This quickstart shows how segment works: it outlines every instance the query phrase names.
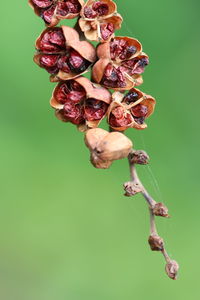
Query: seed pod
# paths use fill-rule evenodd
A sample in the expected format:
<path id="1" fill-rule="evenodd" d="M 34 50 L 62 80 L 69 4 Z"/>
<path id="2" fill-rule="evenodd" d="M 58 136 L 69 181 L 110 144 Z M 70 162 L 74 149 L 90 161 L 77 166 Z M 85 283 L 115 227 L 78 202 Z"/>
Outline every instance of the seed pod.
<path id="1" fill-rule="evenodd" d="M 88 79 L 84 77 L 78 77 L 77 79 L 60 82 L 54 90 L 50 103 L 53 108 L 56 109 L 56 116 L 62 121 L 66 122 L 70 122 L 78 126 L 79 131 L 84 131 L 90 128 L 94 128 L 98 126 L 102 119 L 106 116 L 109 104 L 111 101 L 111 95 L 109 91 L 102 87 L 96 84 L 94 84 Z"/>
<path id="2" fill-rule="evenodd" d="M 65 19 L 72 19 L 78 17 L 80 13 L 81 9 L 84 4 L 84 0 L 33 0 L 29 0 L 28 2 L 31 8 L 34 10 L 35 14 L 42 18 L 47 26 L 51 27 L 56 26 L 59 22 L 60 20 Z"/>
<path id="3" fill-rule="evenodd" d="M 105 42 L 110 40 L 114 35 L 115 30 L 120 29 L 123 20 L 120 14 L 117 13 L 117 7 L 115 3 L 111 0 L 103 0 L 98 1 L 92 0 L 88 0 L 83 7 L 80 13 L 81 17 L 79 21 L 79 25 L 82 31 L 84 32 L 86 39 L 99 42 Z"/>
<path id="4" fill-rule="evenodd" d="M 85 136 L 85 142 L 86 146 L 90 149 L 91 153 L 91 160 L 93 164 L 96 168 L 106 168 L 111 165 L 112 161 L 120 159 L 127 157 L 130 152 L 132 147 L 132 143 L 126 136 L 121 133 L 117 132 L 112 132 L 110 133 L 100 128 L 95 128 L 97 129 L 92 129 L 88 130 Z"/>
<path id="5" fill-rule="evenodd" d="M 48 28 L 43 31 L 39 38 L 36 41 L 36 46 L 37 52 L 34 57 L 34 62 L 51 74 L 50 79 L 53 83 L 54 82 L 62 80 L 67 80 L 75 78 L 88 71 L 88 69 L 96 59 L 96 52 L 95 47 L 86 41 L 80 41 L 78 33 L 76 30 L 67 26 L 60 26 L 62 27 Z"/>
<path id="6" fill-rule="evenodd" d="M 100 44 L 97 49 L 97 53 L 99 60 L 95 64 L 92 71 L 92 76 L 94 81 L 103 85 L 108 88 L 111 88 L 115 90 L 128 90 L 135 86 L 142 84 L 143 80 L 141 75 L 144 71 L 145 67 L 149 63 L 149 59 L 147 55 L 142 52 L 142 47 L 141 43 L 137 40 L 133 38 L 125 37 L 116 37 L 111 39 L 111 41 L 106 43 Z"/>
<path id="7" fill-rule="evenodd" d="M 179 267 L 178 263 L 174 260 L 172 260 L 166 264 L 165 269 L 166 272 L 169 277 L 170 278 L 174 280 L 178 279 L 177 278 L 177 274 L 178 274 Z"/>
<path id="8" fill-rule="evenodd" d="M 144 129 L 148 126 L 145 123 L 146 118 L 147 118 L 153 113 L 156 102 L 154 98 L 150 96 L 145 94 L 137 89 L 133 88 L 125 96 L 121 93 L 117 92 L 113 93 L 112 98 L 113 96 L 113 101 L 112 101 L 108 111 L 108 122 L 111 128 L 118 131 L 123 131 L 129 128 Z"/>
<path id="9" fill-rule="evenodd" d="M 157 235 L 150 235 L 148 241 L 152 251 L 162 251 L 164 246 L 164 242 L 162 238 Z"/>

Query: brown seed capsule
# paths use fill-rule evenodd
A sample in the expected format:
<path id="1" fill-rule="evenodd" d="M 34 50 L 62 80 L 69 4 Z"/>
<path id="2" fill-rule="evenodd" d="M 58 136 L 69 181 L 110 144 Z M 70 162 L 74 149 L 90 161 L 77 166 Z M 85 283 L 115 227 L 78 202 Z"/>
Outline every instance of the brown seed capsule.
<path id="1" fill-rule="evenodd" d="M 65 19 L 72 19 L 77 17 L 80 13 L 81 9 L 84 4 L 83 0 L 52 0 L 29 0 L 28 2 L 30 6 L 34 9 L 35 14 L 42 18 L 47 26 L 51 27 L 56 26 L 59 22 L 60 20 Z"/>
<path id="2" fill-rule="evenodd" d="M 128 90 L 135 86 L 142 84 L 143 80 L 141 76 L 149 62 L 149 58 L 146 54 L 142 52 L 142 47 L 141 43 L 137 40 L 133 38 L 125 37 L 115 37 L 109 42 L 98 45 L 97 52 L 99 59 L 95 64 L 92 71 L 92 76 L 94 81 L 103 85 L 108 88 L 111 88 L 115 90 Z"/>
<path id="3" fill-rule="evenodd" d="M 153 113 L 156 102 L 154 98 L 145 94 L 137 89 L 133 88 L 127 95 L 125 95 L 119 92 L 114 92 L 112 96 L 113 100 L 110 105 L 108 111 L 108 122 L 111 128 L 118 131 L 123 131 L 128 128 L 145 129 L 147 126 L 145 122 L 146 118 L 147 118 Z"/>
<path id="4" fill-rule="evenodd" d="M 129 181 L 131 182 L 128 182 L 124 183 L 124 187 L 125 193 L 124 195 L 128 197 L 136 195 L 138 193 L 142 192 L 142 189 L 140 185 L 136 183 Z"/>
<path id="5" fill-rule="evenodd" d="M 34 57 L 35 63 L 46 70 L 50 75 L 50 81 L 55 82 L 62 80 L 69 80 L 75 78 L 88 71 L 89 68 L 96 59 L 96 51 L 93 45 L 86 41 L 80 41 L 78 32 L 74 29 L 65 25 L 60 27 L 55 27 L 44 30 L 36 42 L 36 46 L 37 52 Z"/>
<path id="6" fill-rule="evenodd" d="M 150 235 L 148 241 L 152 251 L 161 251 L 163 250 L 164 242 L 162 238 L 157 235 Z"/>
<path id="7" fill-rule="evenodd" d="M 52 97 L 50 101 L 51 106 L 57 111 L 56 116 L 61 120 L 65 122 L 70 122 L 77 125 L 80 131 L 85 131 L 89 128 L 94 128 L 98 126 L 102 119 L 106 116 L 109 105 L 111 101 L 111 93 L 106 89 L 98 85 L 93 83 L 85 77 L 79 77 L 73 80 L 64 81 L 60 82 L 54 90 Z"/>
<path id="8" fill-rule="evenodd" d="M 110 133 L 100 128 L 95 128 L 97 129 L 92 129 L 88 130 L 85 136 L 85 142 L 86 146 L 90 149 L 91 153 L 91 159 L 93 164 L 98 168 L 107 168 L 112 162 L 112 161 L 120 159 L 127 157 L 130 152 L 132 147 L 132 143 L 126 136 L 121 133 L 117 132 L 112 132 Z"/>
<path id="9" fill-rule="evenodd" d="M 115 30 L 120 29 L 123 20 L 120 14 L 117 13 L 117 5 L 111 0 L 101 0 L 97 1 L 93 0 L 88 0 L 83 7 L 80 13 L 81 17 L 79 21 L 79 25 L 82 31 L 84 32 L 86 39 L 99 42 L 105 42 L 110 40 L 114 35 Z"/>
<path id="10" fill-rule="evenodd" d="M 179 267 L 178 263 L 174 260 L 171 260 L 170 262 L 166 264 L 165 269 L 166 272 L 169 277 L 170 278 L 174 280 L 178 279 L 177 278 L 177 274 L 178 274 Z"/>
<path id="11" fill-rule="evenodd" d="M 157 216 L 168 217 L 169 217 L 168 210 L 168 209 L 164 204 L 160 202 L 161 203 L 156 203 L 153 208 L 153 214 Z"/>

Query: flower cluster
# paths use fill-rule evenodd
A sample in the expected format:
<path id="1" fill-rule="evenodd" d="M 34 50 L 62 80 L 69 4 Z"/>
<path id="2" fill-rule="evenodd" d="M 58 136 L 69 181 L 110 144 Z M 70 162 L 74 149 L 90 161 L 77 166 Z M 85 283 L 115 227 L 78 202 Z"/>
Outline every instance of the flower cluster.
<path id="1" fill-rule="evenodd" d="M 35 12 L 44 19 L 48 27 L 40 35 L 36 42 L 35 46 L 37 51 L 34 57 L 34 62 L 50 74 L 50 82 L 59 82 L 53 93 L 51 101 L 51 105 L 56 111 L 56 116 L 61 120 L 65 122 L 70 122 L 78 126 L 78 130 L 85 131 L 88 129 L 97 127 L 102 119 L 106 116 L 109 126 L 115 130 L 122 131 L 128 128 L 142 129 L 146 128 L 145 119 L 149 117 L 153 112 L 155 104 L 155 99 L 133 87 L 143 84 L 142 74 L 149 63 L 149 58 L 143 51 L 141 43 L 136 39 L 129 37 L 123 37 L 115 36 L 115 30 L 120 28 L 123 19 L 117 12 L 117 5 L 111 0 L 89 0 L 85 3 L 81 0 L 29 0 L 30 5 L 34 8 Z M 77 24 L 74 28 L 64 25 L 60 27 L 55 27 L 58 23 L 60 19 L 66 19 L 79 17 Z M 81 76 L 91 68 L 92 73 L 92 81 Z M 100 42 L 95 48 L 88 40 Z M 115 91 L 112 95 L 111 90 Z M 124 93 L 128 91 L 126 95 Z"/>

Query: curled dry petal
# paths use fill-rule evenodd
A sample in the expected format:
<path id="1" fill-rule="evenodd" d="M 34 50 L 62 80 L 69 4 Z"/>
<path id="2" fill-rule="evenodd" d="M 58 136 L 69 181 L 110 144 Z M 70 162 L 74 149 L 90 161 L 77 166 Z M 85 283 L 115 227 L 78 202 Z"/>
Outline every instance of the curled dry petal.
<path id="1" fill-rule="evenodd" d="M 80 13 L 81 9 L 84 4 L 84 0 L 32 0 L 28 0 L 29 4 L 34 10 L 36 14 L 37 15 L 42 18 L 47 26 L 51 27 L 56 26 L 59 22 L 60 20 L 65 19 L 72 19 L 78 17 Z"/>
<path id="2" fill-rule="evenodd" d="M 156 103 L 154 98 L 141 92 L 140 90 L 132 88 L 125 96 L 118 92 L 113 93 L 113 100 L 109 108 L 108 113 L 108 122 L 110 127 L 118 131 L 123 131 L 129 128 L 144 129 L 148 126 L 145 123 L 146 118 L 147 118 L 153 113 L 154 109 Z"/>
<path id="3" fill-rule="evenodd" d="M 89 128 L 93 128 L 98 126 L 102 119 L 106 116 L 109 105 L 111 101 L 111 95 L 109 91 L 102 87 L 92 83 L 90 80 L 84 77 L 79 77 L 75 79 L 62 82 L 59 83 L 54 90 L 50 103 L 53 108 L 56 109 L 56 116 L 61 120 L 65 122 L 70 122 L 77 125 L 80 131 L 84 131 Z"/>
<path id="4" fill-rule="evenodd" d="M 82 31 L 84 32 L 86 39 L 99 42 L 105 42 L 110 40 L 114 36 L 114 32 L 121 27 L 121 24 L 123 20 L 120 14 L 117 13 L 117 7 L 115 3 L 111 0 L 106 0 L 100 1 L 90 0 L 85 3 L 80 13 L 81 17 L 79 21 L 79 25 Z"/>
<path id="5" fill-rule="evenodd" d="M 137 40 L 132 38 L 126 37 L 115 37 L 109 42 L 98 45 L 97 52 L 99 59 L 95 64 L 92 71 L 92 76 L 94 81 L 103 85 L 107 88 L 111 88 L 115 90 L 128 90 L 135 86 L 141 85 L 143 81 L 141 74 L 143 73 L 146 66 L 149 63 L 148 56 L 142 52 L 142 47 L 141 43 Z"/>
<path id="6" fill-rule="evenodd" d="M 97 129 L 92 129 L 88 130 L 85 136 L 85 142 L 86 146 L 90 149 L 91 153 L 92 163 L 98 168 L 105 168 L 106 164 L 110 165 L 112 161 L 120 159 L 127 157 L 130 152 L 132 147 L 132 143 L 126 136 L 121 133 L 117 132 L 112 132 L 110 133 L 100 128 L 95 128 Z M 97 163 L 94 162 L 99 162 Z"/>
<path id="7" fill-rule="evenodd" d="M 34 57 L 34 61 L 41 67 L 51 74 L 50 80 L 52 81 L 67 80 L 75 78 L 88 71 L 88 69 L 96 59 L 96 54 L 95 47 L 86 41 L 80 41 L 79 36 L 76 30 L 67 26 L 61 26 L 63 27 L 49 28 L 45 29 L 40 36 L 36 41 L 36 45 L 37 53 Z"/>

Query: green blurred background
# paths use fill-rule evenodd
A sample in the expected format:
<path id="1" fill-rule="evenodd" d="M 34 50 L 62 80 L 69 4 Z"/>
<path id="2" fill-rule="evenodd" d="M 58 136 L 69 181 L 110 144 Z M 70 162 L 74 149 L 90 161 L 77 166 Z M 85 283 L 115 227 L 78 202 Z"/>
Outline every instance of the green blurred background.
<path id="1" fill-rule="evenodd" d="M 143 43 L 144 50 L 150 55 L 151 63 L 146 70 L 142 90 L 156 97 L 157 105 L 155 113 L 148 121 L 149 128 L 144 131 L 129 130 L 127 134 L 134 142 L 136 149 L 145 149 L 151 157 L 150 167 L 137 167 L 144 183 L 156 200 L 165 202 L 170 209 L 171 219 L 157 219 L 160 236 L 164 236 L 169 254 L 181 264 L 180 275 L 177 281 L 170 280 L 164 273 L 164 260 L 160 253 L 150 252 L 147 242 L 149 231 L 149 218 L 146 204 L 141 196 L 126 199 L 123 195 L 122 184 L 129 179 L 127 160 L 115 162 L 110 170 L 96 170 L 89 164 L 89 154 L 83 142 L 83 135 L 76 130 L 75 126 L 57 121 L 48 103 L 54 85 L 48 81 L 48 74 L 33 63 L 34 42 L 44 27 L 40 18 L 36 17 L 25 1 L 14 0 L 1 3 L 1 133 L 1 178 L 0 241 L 0 299 L 5 300 L 121 300 L 196 299 L 200 298 L 199 281 L 199 254 L 200 250 L 199 229 L 200 225 L 199 210 L 199 111 L 200 107 L 199 94 L 199 54 L 200 49 L 199 18 L 200 2 L 196 0 L 140 1 L 117 1 L 119 11 L 125 19 L 122 29 L 118 34 L 135 36 Z M 65 24 L 72 24 L 66 20 Z"/>

